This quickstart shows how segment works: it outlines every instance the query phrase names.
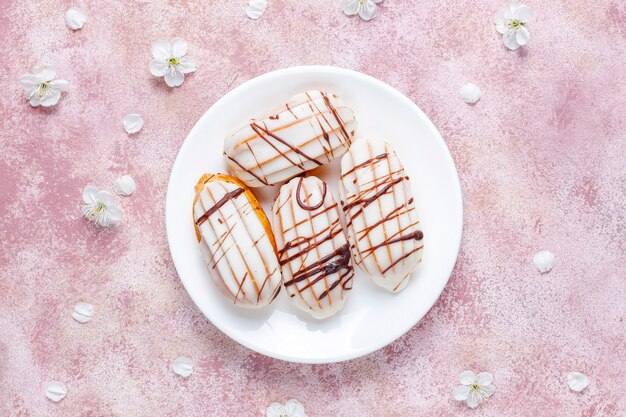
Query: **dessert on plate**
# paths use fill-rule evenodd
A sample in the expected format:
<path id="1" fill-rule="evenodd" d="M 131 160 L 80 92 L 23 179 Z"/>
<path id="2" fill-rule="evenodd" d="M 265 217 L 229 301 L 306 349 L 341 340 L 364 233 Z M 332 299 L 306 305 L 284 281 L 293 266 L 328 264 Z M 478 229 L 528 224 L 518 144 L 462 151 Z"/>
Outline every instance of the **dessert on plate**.
<path id="1" fill-rule="evenodd" d="M 280 290 L 281 274 L 276 252 L 276 246 L 269 221 L 254 196 L 245 185 L 232 176 L 221 174 L 204 174 L 195 186 L 196 193 L 193 203 L 193 219 L 198 242 L 212 280 L 223 295 L 239 306 L 250 308 L 260 308 L 272 302 Z"/>
<path id="2" fill-rule="evenodd" d="M 342 207 L 346 218 L 348 237 L 356 264 L 378 285 L 392 292 L 398 292 L 405 288 L 411 274 L 417 267 L 421 261 L 423 249 L 423 235 L 411 191 L 409 179 L 396 153 L 389 144 L 383 141 L 366 138 L 361 138 L 353 142 L 348 153 L 344 155 L 341 161 L 341 171 L 340 192 Z"/>
<path id="3" fill-rule="evenodd" d="M 256 118 L 227 137 L 224 144 L 224 153 L 228 170 L 249 187 L 259 187 L 265 185 L 271 185 L 287 180 L 342 156 L 348 149 L 355 133 L 356 123 L 354 113 L 337 95 L 316 90 L 297 94 L 281 106 L 262 116 Z"/>
<path id="4" fill-rule="evenodd" d="M 338 206 L 328 189 L 326 183 L 313 176 L 295 178 L 282 186 L 273 206 L 272 226 L 275 233 L 279 259 L 282 270 L 283 284 L 293 304 L 319 320 L 333 315 L 343 307 L 347 292 L 351 289 L 354 275 L 349 246 L 340 221 Z"/>

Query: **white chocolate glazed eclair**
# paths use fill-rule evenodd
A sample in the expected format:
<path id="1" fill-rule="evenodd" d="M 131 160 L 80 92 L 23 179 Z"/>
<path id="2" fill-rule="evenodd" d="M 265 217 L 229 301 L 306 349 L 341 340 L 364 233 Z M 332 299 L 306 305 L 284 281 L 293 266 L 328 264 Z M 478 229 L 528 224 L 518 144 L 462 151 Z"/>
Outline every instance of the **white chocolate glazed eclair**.
<path id="1" fill-rule="evenodd" d="M 193 205 L 193 217 L 197 238 L 210 275 L 215 284 L 223 295 L 239 306 L 250 308 L 261 308 L 272 302 L 280 290 L 281 278 L 280 268 L 276 254 L 275 241 L 267 218 L 252 193 L 237 179 L 223 174 L 205 174 L 195 186 L 196 194 Z"/>
<path id="2" fill-rule="evenodd" d="M 341 174 L 340 189 L 341 201 L 346 219 L 348 235 L 355 261 L 360 268 L 369 275 L 376 284 L 392 292 L 401 291 L 408 283 L 410 275 L 421 261 L 423 248 L 423 237 L 412 195 L 409 180 L 395 151 L 384 141 L 363 138 L 355 140 L 341 162 Z"/>
<path id="3" fill-rule="evenodd" d="M 319 91 L 309 91 L 293 96 L 288 102 L 266 115 L 252 120 L 246 125 L 227 137 L 224 144 L 224 153 L 228 171 L 250 187 L 259 187 L 265 185 L 274 185 L 340 157 L 348 150 L 356 128 L 356 121 L 352 109 L 346 106 L 338 96 Z"/>
<path id="4" fill-rule="evenodd" d="M 340 221 L 338 207 L 325 183 L 315 176 L 294 178 L 282 187 L 274 203 L 272 224 L 276 239 L 284 286 L 293 304 L 320 320 L 333 315 L 343 307 L 347 293 L 351 288 L 354 275 L 349 246 Z"/>

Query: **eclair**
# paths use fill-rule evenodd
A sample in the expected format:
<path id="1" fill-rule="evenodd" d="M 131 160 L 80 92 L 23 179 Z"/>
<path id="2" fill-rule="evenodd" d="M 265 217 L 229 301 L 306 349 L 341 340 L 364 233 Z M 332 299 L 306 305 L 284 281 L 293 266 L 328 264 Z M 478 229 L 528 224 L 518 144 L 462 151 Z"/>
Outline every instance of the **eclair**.
<path id="1" fill-rule="evenodd" d="M 343 210 L 345 215 L 348 237 L 356 264 L 378 285 L 394 293 L 403 290 L 408 283 L 411 274 L 421 262 L 423 249 L 423 234 L 416 210 L 409 180 L 396 153 L 389 144 L 383 141 L 363 138 L 353 142 L 348 153 L 343 156 L 341 164 L 340 196 Z"/>
<path id="2" fill-rule="evenodd" d="M 286 103 L 263 116 L 253 119 L 225 139 L 224 152 L 227 167 L 230 173 L 238 178 L 249 187 L 257 187 L 275 184 L 292 178 L 342 156 L 348 150 L 356 128 L 356 122 L 353 110 L 345 105 L 337 95 L 318 91 L 308 91 L 294 96 Z"/>
<path id="3" fill-rule="evenodd" d="M 205 174 L 194 187 L 196 192 L 193 204 L 193 220 L 198 241 L 211 278 L 221 293 L 235 305 L 248 308 L 261 308 L 272 302 L 280 290 L 281 274 L 276 252 L 276 246 L 269 221 L 255 197 L 244 184 L 232 176 L 220 174 Z"/>
<path id="4" fill-rule="evenodd" d="M 338 206 L 328 189 L 326 183 L 315 177 L 297 177 L 282 186 L 273 206 L 272 226 L 275 233 L 279 260 L 282 269 L 283 285 L 293 304 L 319 320 L 333 315 L 342 308 L 348 292 L 351 288 L 354 275 L 349 246 L 340 221 Z"/>

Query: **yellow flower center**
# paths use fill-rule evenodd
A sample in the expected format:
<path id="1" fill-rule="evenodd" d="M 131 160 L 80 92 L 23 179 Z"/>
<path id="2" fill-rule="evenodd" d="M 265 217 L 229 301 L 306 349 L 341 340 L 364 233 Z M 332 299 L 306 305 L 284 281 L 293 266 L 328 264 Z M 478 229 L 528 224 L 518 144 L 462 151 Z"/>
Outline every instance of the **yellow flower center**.
<path id="1" fill-rule="evenodd" d="M 41 98 L 45 96 L 47 89 L 48 91 L 49 86 L 47 82 L 46 82 L 39 84 L 39 90 L 38 94 L 39 98 Z"/>
<path id="2" fill-rule="evenodd" d="M 514 19 L 515 20 L 511 21 L 510 26 L 516 29 L 519 27 L 524 26 L 524 23 L 519 21 L 520 20 Z"/>
<path id="3" fill-rule="evenodd" d="M 168 64 L 171 66 L 177 66 L 179 63 L 178 59 L 174 57 L 173 57 L 168 60 Z"/>
<path id="4" fill-rule="evenodd" d="M 471 390 L 476 391 L 480 390 L 480 386 L 477 384 L 473 384 L 470 386 Z"/>

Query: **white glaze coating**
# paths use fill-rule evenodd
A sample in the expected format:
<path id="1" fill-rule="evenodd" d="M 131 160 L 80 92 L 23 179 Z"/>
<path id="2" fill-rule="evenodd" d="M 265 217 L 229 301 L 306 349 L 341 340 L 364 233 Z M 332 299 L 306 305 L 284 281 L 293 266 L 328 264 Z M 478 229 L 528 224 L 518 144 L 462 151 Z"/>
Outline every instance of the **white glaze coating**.
<path id="1" fill-rule="evenodd" d="M 226 138 L 224 146 L 227 167 L 231 173 L 250 187 L 259 187 L 265 185 L 272 185 L 290 178 L 340 157 L 347 151 L 356 128 L 356 122 L 353 111 L 336 95 L 317 91 L 309 91 L 294 96 L 285 104 L 265 115 L 255 119 Z"/>
<path id="2" fill-rule="evenodd" d="M 280 263 L 282 268 L 283 283 L 291 301 L 299 308 L 311 314 L 314 318 L 322 319 L 333 315 L 343 307 L 347 293 L 351 288 L 354 275 L 349 246 L 340 221 L 338 206 L 324 182 L 315 177 L 295 178 L 282 186 L 273 206 L 272 228 L 275 234 Z"/>
<path id="3" fill-rule="evenodd" d="M 243 189 L 235 184 L 220 180 L 213 180 L 205 184 L 194 206 L 194 220 L 201 234 L 200 247 L 212 279 L 221 292 L 236 305 L 249 308 L 260 308 L 272 302 L 280 288 L 281 278 L 280 269 L 274 248 L 260 219 Z"/>
<path id="4" fill-rule="evenodd" d="M 421 261 L 423 248 L 423 236 L 413 200 L 409 180 L 399 159 L 390 145 L 383 141 L 370 139 L 358 139 L 353 142 L 348 153 L 342 158 L 341 169 L 340 194 L 347 224 L 348 237 L 355 260 L 358 266 L 371 277 L 376 284 L 392 292 L 397 292 L 403 289 L 408 283 L 410 275 Z"/>

